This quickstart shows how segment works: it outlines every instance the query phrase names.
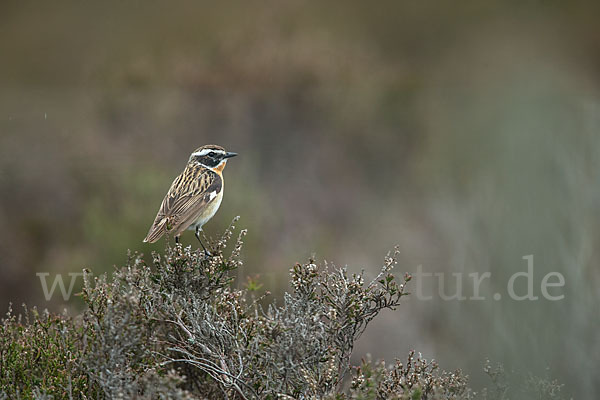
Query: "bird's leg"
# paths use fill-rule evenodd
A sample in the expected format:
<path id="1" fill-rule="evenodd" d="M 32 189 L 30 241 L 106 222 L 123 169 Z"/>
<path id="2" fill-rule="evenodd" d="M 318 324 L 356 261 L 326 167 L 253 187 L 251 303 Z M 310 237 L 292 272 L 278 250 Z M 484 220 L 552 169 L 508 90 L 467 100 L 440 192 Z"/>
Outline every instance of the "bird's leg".
<path id="1" fill-rule="evenodd" d="M 197 239 L 202 247 L 207 257 L 211 256 L 211 254 L 206 248 L 202 242 L 200 238 L 200 234 L 201 228 L 200 226 L 197 226 L 195 230 L 195 235 Z"/>

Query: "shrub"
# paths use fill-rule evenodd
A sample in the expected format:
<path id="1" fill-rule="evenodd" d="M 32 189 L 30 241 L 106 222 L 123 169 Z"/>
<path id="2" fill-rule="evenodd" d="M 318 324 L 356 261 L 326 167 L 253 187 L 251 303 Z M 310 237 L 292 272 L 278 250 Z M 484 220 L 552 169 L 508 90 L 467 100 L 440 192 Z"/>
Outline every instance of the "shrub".
<path id="1" fill-rule="evenodd" d="M 58 398 L 68 398 L 74 393 L 92 393 L 89 379 L 79 368 L 79 359 L 83 352 L 80 325 L 65 315 L 51 315 L 46 311 L 40 314 L 36 309 L 29 310 L 25 308 L 23 315 L 17 318 L 10 310 L 0 326 L 0 398 L 41 398 L 43 393 L 51 394 Z"/>
<path id="2" fill-rule="evenodd" d="M 231 271 L 241 267 L 240 252 L 245 231 L 241 231 L 230 253 L 226 256 L 225 249 L 233 234 L 232 225 L 220 239 L 211 244 L 212 255 L 206 257 L 204 252 L 179 245 L 167 246 L 165 254 L 153 254 L 151 265 L 147 265 L 140 254 L 130 254 L 126 265 L 111 274 L 93 278 L 84 270 L 84 285 L 81 295 L 88 307 L 77 318 L 25 310 L 24 319 L 9 313 L 0 326 L 0 397 L 20 398 L 197 399 L 300 399 L 319 398 L 342 399 L 467 399 L 474 397 L 462 373 L 438 372 L 437 365 L 410 354 L 407 363 L 387 367 L 382 363 L 365 362 L 353 371 L 351 383 L 344 379 L 351 368 L 350 359 L 354 344 L 370 322 L 382 309 L 395 309 L 406 294 L 405 287 L 411 277 L 407 274 L 399 283 L 391 273 L 397 252 L 391 253 L 385 258 L 380 275 L 366 283 L 364 274 L 351 274 L 326 262 L 319 266 L 312 260 L 305 264 L 297 264 L 290 270 L 292 291 L 280 301 L 264 305 L 266 294 L 255 299 L 254 292 L 261 286 L 253 281 L 245 290 L 233 289 Z"/>

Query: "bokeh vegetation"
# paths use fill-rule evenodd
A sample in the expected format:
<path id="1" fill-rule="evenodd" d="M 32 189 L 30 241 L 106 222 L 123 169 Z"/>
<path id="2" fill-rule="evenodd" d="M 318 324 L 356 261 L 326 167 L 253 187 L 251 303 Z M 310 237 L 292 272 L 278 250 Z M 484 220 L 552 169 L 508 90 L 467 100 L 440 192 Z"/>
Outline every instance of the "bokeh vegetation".
<path id="1" fill-rule="evenodd" d="M 359 2 L 355 1 L 309 2 L 294 0 L 257 5 L 246 2 L 87 2 L 1 2 L 0 13 L 0 223 L 0 300 L 3 308 L 23 302 L 60 313 L 65 305 L 73 315 L 82 309 L 82 302 L 45 301 L 36 273 L 64 274 L 88 267 L 96 276 L 125 261 L 126 249 L 161 250 L 164 243 L 144 246 L 141 242 L 173 177 L 182 169 L 191 150 L 205 143 L 217 143 L 241 154 L 225 169 L 226 193 L 221 210 L 206 228 L 208 236 L 221 232 L 233 215 L 241 215 L 250 231 L 244 256 L 249 265 L 236 282 L 254 275 L 280 299 L 287 288 L 287 265 L 316 254 L 359 269 L 399 243 L 401 264 L 409 271 L 446 272 L 447 294 L 455 288 L 450 273 L 492 272 L 492 278 L 481 287 L 484 301 L 441 301 L 435 278 L 424 283 L 426 293 L 435 295 L 431 302 L 408 298 L 405 313 L 383 313 L 356 344 L 358 354 L 371 352 L 374 358 L 404 358 L 413 347 L 444 365 L 465 370 L 476 388 L 488 381 L 480 366 L 486 358 L 500 362 L 516 376 L 530 373 L 558 378 L 578 398 L 599 398 L 600 383 L 592 373 L 600 367 L 600 347 L 597 340 L 599 291 L 600 151 L 599 43 L 598 4 L 586 1 L 513 1 Z M 522 256 L 534 254 L 536 291 L 544 274 L 558 271 L 566 277 L 563 301 L 494 301 L 493 293 L 504 293 L 509 276 L 526 268 Z M 184 246 L 196 239 L 184 235 Z"/>

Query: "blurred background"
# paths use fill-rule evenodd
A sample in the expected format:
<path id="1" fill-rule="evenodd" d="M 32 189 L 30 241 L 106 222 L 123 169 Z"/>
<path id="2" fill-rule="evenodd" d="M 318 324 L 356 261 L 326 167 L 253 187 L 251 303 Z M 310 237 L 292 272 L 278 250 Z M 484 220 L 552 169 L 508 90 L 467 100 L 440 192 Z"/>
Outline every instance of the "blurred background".
<path id="1" fill-rule="evenodd" d="M 482 370 L 486 357 L 523 377 L 529 373 L 556 378 L 566 385 L 564 391 L 578 398 L 600 398 L 599 272 L 600 212 L 600 3 L 577 1 L 503 1 L 371 2 L 349 1 L 313 2 L 294 0 L 260 2 L 43 2 L 3 1 L 0 10 L 0 309 L 25 302 L 58 311 L 67 306 L 59 294 L 47 303 L 37 273 L 50 272 L 48 280 L 89 267 L 96 275 L 123 264 L 128 249 L 145 253 L 164 249 L 164 241 L 151 245 L 141 243 L 173 178 L 183 169 L 193 149 L 214 142 L 240 154 L 225 169 L 226 193 L 220 212 L 205 228 L 207 236 L 218 236 L 236 215 L 242 216 L 237 226 L 249 229 L 244 252 L 244 275 L 260 275 L 260 281 L 277 296 L 287 289 L 288 270 L 296 262 L 305 262 L 311 255 L 374 277 L 387 251 L 400 246 L 399 272 L 445 273 L 444 293 L 451 295 L 461 286 L 465 297 L 473 294 L 471 273 L 492 273 L 479 288 L 484 300 L 442 300 L 438 277 L 420 281 L 430 301 L 411 296 L 400 309 L 376 319 L 359 342 L 356 362 L 365 354 L 391 362 L 415 349 L 445 369 L 464 368 L 476 388 L 486 382 Z M 527 270 L 526 255 L 534 255 L 534 301 L 515 301 L 506 296 L 506 284 L 514 273 Z M 540 283 L 549 271 L 563 274 L 566 286 L 549 291 L 565 298 L 556 302 L 541 298 Z M 197 246 L 192 233 L 183 236 L 182 243 Z M 525 293 L 528 285 L 519 277 L 516 293 Z M 462 273 L 462 284 L 451 274 Z"/>

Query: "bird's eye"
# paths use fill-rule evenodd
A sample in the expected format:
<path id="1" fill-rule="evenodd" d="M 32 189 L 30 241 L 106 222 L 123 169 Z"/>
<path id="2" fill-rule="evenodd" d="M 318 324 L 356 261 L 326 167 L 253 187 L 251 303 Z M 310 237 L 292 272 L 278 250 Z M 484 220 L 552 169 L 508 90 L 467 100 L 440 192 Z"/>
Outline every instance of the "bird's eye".
<path id="1" fill-rule="evenodd" d="M 216 155 L 216 153 L 211 151 L 210 153 L 209 151 L 208 155 L 211 157 L 215 157 Z"/>

